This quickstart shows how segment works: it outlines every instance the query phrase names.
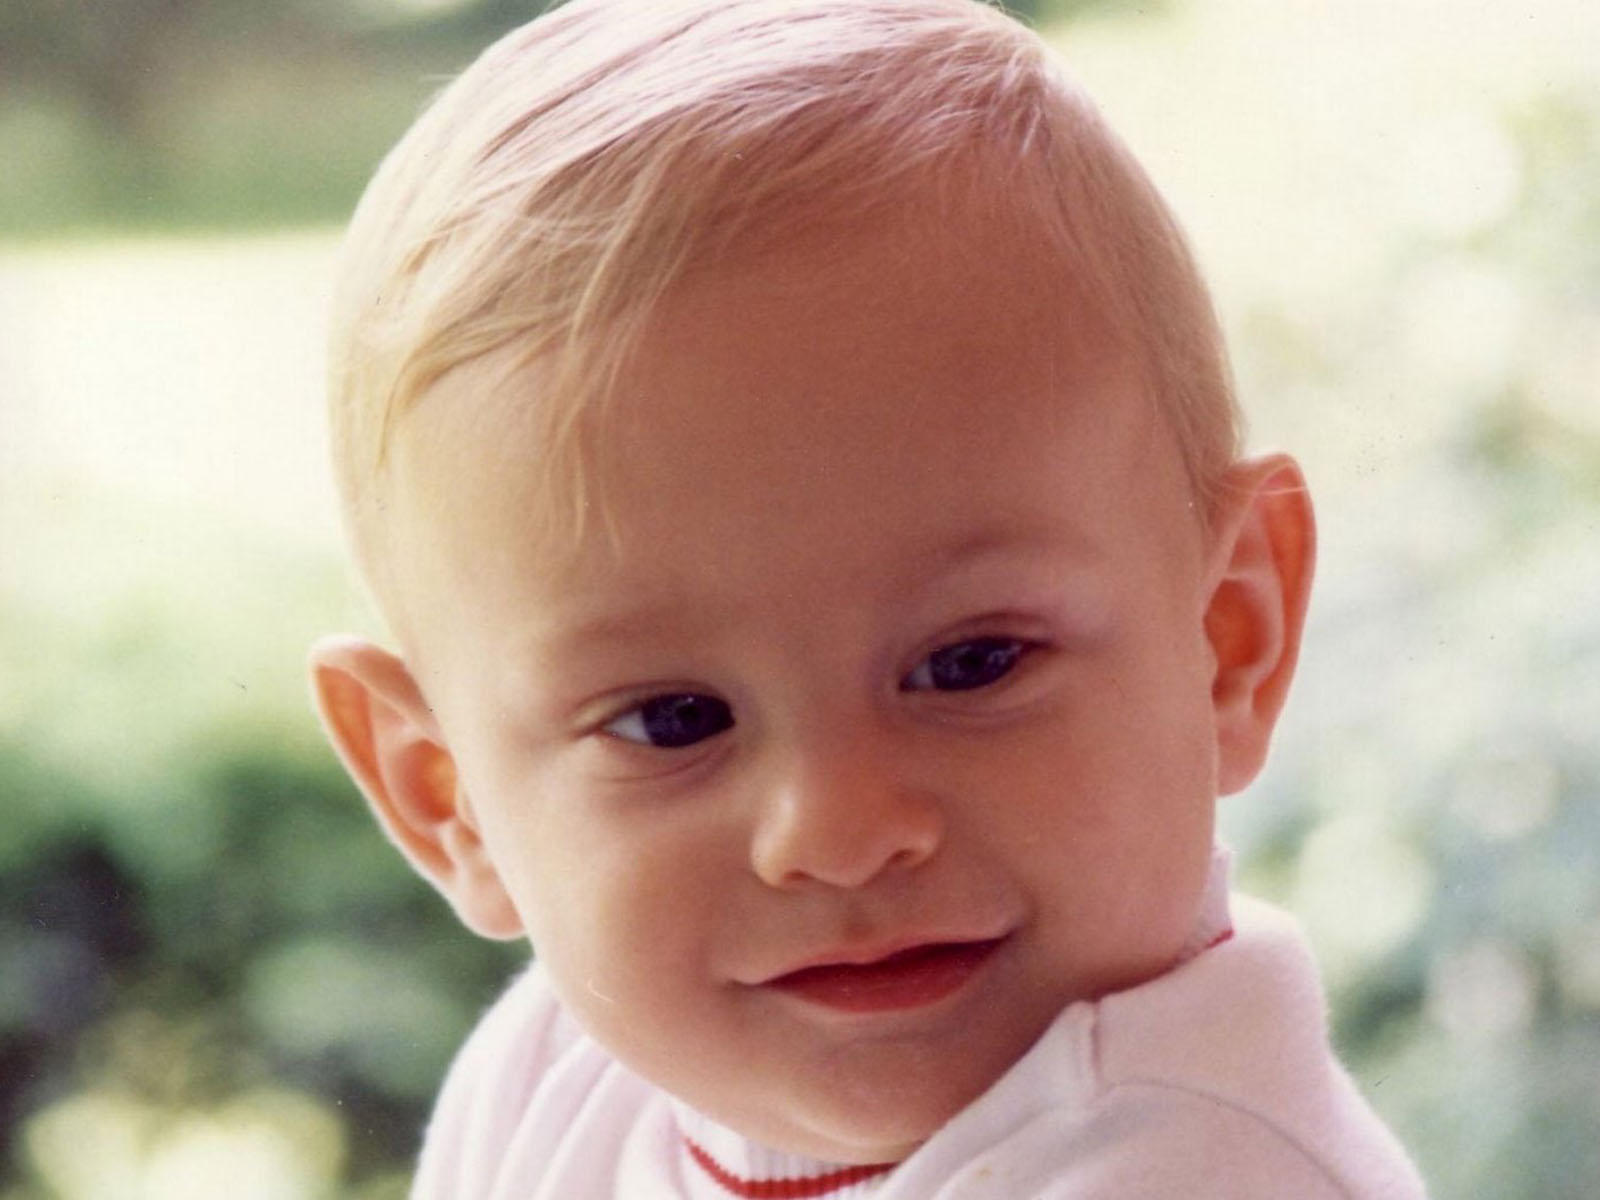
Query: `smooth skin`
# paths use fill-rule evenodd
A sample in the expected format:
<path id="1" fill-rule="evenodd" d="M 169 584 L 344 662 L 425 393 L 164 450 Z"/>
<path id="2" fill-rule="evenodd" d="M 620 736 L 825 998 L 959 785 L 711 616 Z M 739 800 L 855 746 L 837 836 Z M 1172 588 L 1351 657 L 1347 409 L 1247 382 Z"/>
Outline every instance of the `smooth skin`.
<path id="1" fill-rule="evenodd" d="M 1201 521 L 1177 450 L 1134 365 L 1106 351 L 1086 318 L 1066 332 L 1072 301 L 1046 256 L 999 229 L 909 219 L 832 241 L 804 243 L 698 276 L 671 293 L 622 375 L 604 462 L 614 536 L 556 548 L 526 534 L 538 449 L 495 411 L 519 395 L 432 394 L 399 435 L 395 516 L 408 630 L 403 656 L 360 639 L 327 639 L 312 654 L 315 691 L 329 735 L 391 837 L 474 930 L 498 938 L 527 934 L 564 1004 L 619 1060 L 708 1115 L 770 1146 L 840 1162 L 898 1161 L 1001 1076 L 1068 1004 L 1136 984 L 1168 969 L 1198 918 L 1218 795 L 1241 788 L 1258 772 L 1294 666 L 1313 563 L 1312 516 L 1298 467 L 1282 455 L 1238 462 L 1221 513 Z M 970 980 L 935 1004 L 845 1014 L 769 985 L 811 962 L 874 958 L 906 945 L 999 938 Z"/>

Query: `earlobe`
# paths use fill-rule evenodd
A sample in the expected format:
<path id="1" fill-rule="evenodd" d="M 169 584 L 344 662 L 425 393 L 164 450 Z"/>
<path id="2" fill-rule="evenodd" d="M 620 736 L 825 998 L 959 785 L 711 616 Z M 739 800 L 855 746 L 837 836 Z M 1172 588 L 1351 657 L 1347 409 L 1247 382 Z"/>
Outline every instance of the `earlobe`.
<path id="1" fill-rule="evenodd" d="M 401 658 L 373 643 L 356 638 L 338 637 L 319 640 L 309 656 L 314 702 L 328 738 L 382 826 L 414 868 L 441 892 L 467 926 L 486 938 L 510 939 L 523 933 L 520 920 L 486 850 L 452 758 L 418 684 Z"/>
<path id="2" fill-rule="evenodd" d="M 1310 500 L 1299 466 L 1284 454 L 1241 461 L 1230 470 L 1227 505 L 1213 535 L 1209 597 L 1204 625 L 1215 665 L 1212 698 L 1217 740 L 1219 792 L 1226 795 L 1240 790 L 1253 780 L 1265 761 L 1271 734 L 1285 699 L 1298 655 L 1315 560 L 1315 529 Z"/>

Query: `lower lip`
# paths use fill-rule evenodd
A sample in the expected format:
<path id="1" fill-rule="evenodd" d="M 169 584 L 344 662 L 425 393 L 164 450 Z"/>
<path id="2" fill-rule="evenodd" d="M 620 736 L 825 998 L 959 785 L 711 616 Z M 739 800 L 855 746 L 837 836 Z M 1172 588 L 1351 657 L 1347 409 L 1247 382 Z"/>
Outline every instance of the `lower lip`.
<path id="1" fill-rule="evenodd" d="M 920 947 L 868 964 L 832 964 L 799 970 L 772 980 L 767 986 L 813 1004 L 846 1013 L 875 1013 L 919 1008 L 931 1005 L 961 990 L 988 962 L 1001 942 L 990 941 Z"/>

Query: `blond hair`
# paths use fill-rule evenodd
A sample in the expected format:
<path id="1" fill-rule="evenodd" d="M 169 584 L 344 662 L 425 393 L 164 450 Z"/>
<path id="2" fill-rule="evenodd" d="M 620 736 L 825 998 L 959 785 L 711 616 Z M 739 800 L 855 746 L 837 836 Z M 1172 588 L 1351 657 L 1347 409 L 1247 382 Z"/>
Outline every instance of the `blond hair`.
<path id="1" fill-rule="evenodd" d="M 446 89 L 385 160 L 360 203 L 346 239 L 330 355 L 331 427 L 336 471 L 356 551 L 381 595 L 380 531 L 387 446 L 404 415 L 456 368 L 497 356 L 507 372 L 538 364 L 536 409 L 549 511 L 581 519 L 589 504 L 584 442 L 603 433 L 607 388 L 653 306 L 674 283 L 728 254 L 795 236 L 809 226 L 843 227 L 889 212 L 912 196 L 960 194 L 959 212 L 979 207 L 1022 221 L 1060 261 L 1076 296 L 1144 368 L 1144 383 L 1175 434 L 1202 513 L 1209 512 L 1237 447 L 1239 423 L 1224 351 L 1208 295 L 1180 230 L 1141 168 L 1033 32 L 977 0 L 575 0 L 500 39 Z"/>

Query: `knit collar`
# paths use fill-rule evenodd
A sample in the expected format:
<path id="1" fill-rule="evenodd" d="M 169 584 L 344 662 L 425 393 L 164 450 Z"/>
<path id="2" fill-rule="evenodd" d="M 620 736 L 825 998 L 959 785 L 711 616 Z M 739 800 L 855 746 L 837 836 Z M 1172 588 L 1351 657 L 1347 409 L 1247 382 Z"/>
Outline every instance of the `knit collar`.
<path id="1" fill-rule="evenodd" d="M 691 1200 L 814 1200 L 864 1200 L 878 1192 L 897 1164 L 849 1166 L 771 1149 L 709 1119 L 673 1097 L 670 1102 L 680 1136 L 681 1174 Z M 1210 870 L 1195 927 L 1173 964 L 1174 968 L 1231 938 L 1233 931 L 1228 899 L 1231 853 L 1219 845 L 1213 848 Z"/>
<path id="2" fill-rule="evenodd" d="M 813 1200 L 861 1200 L 874 1194 L 896 1164 L 849 1166 L 770 1149 L 720 1125 L 674 1100 L 673 1108 L 680 1135 L 680 1172 L 691 1200 Z"/>
<path id="3" fill-rule="evenodd" d="M 880 1163 L 870 1166 L 849 1166 L 772 1149 L 731 1130 L 674 1099 L 671 1106 L 680 1136 L 680 1172 L 691 1200 L 811 1200 L 811 1196 L 833 1200 L 854 1200 L 874 1194 L 897 1163 Z"/>

